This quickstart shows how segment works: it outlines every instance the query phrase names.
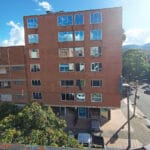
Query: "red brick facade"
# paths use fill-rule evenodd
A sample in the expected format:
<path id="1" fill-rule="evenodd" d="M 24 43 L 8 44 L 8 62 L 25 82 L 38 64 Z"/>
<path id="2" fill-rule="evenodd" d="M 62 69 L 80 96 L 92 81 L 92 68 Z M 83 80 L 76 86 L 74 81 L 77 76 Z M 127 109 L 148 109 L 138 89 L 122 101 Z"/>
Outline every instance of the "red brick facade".
<path id="1" fill-rule="evenodd" d="M 102 9 L 82 11 L 72 12 L 57 12 L 55 13 L 51 12 L 44 15 L 26 16 L 24 17 L 25 39 L 25 46 L 21 46 L 0 48 L 0 69 L 4 67 L 8 69 L 10 65 L 23 65 L 23 69 L 15 71 L 10 70 L 5 73 L 0 73 L 0 80 L 8 80 L 21 79 L 25 81 L 19 85 L 13 85 L 9 88 L 0 88 L 0 93 L 22 93 L 23 96 L 19 99 L 13 97 L 12 100 L 18 103 L 22 103 L 33 100 L 33 92 L 40 92 L 38 101 L 55 106 L 70 107 L 86 107 L 90 108 L 109 107 L 119 107 L 121 98 L 119 91 L 119 85 L 122 68 L 122 52 L 121 48 L 122 44 L 122 12 L 121 8 L 109 8 L 107 9 Z M 68 26 L 58 26 L 58 16 L 74 16 L 81 13 L 84 17 L 84 23 L 80 25 L 73 24 Z M 71 32 L 75 33 L 75 31 L 84 31 L 84 40 L 79 41 L 75 41 L 75 34 L 73 34 L 73 40 L 68 42 L 58 42 L 58 32 Z M 60 57 L 59 49 L 64 48 L 75 48 L 80 47 L 84 48 L 84 53 L 82 57 Z M 101 29 L 102 33 L 102 40 L 90 40 L 90 31 L 95 29 Z M 100 13 L 102 18 L 101 23 L 91 24 L 89 17 L 90 13 Z M 64 72 L 60 72 L 60 64 L 69 64 L 67 63 L 73 64 L 74 68 L 72 71 Z M 38 21 L 38 27 L 34 28 L 28 28 L 27 23 L 28 18 L 36 18 Z M 101 55 L 98 57 L 91 56 L 91 47 L 97 47 L 101 47 Z M 29 43 L 28 34 L 37 34 L 39 38 L 37 43 Z M 102 97 L 102 101 L 91 101 L 91 93 L 100 93 Z M 100 71 L 91 71 L 91 63 L 101 63 L 102 67 Z M 71 86 L 66 87 L 61 86 L 61 80 L 70 80 L 75 83 Z M 91 80 L 102 80 L 102 86 L 95 87 L 91 86 Z M 64 95 L 61 93 L 73 93 L 72 96 L 74 96 L 73 100 L 62 100 Z M 76 98 L 77 93 L 84 93 L 85 98 L 84 101 L 78 101 Z M 75 66 L 79 63 L 84 64 L 84 71 L 76 71 Z M 31 49 L 37 49 L 38 56 L 31 58 L 30 53 Z M 77 80 L 84 80 L 84 87 L 76 86 Z M 34 71 L 35 67 L 31 68 L 35 64 L 40 65 L 39 71 Z M 32 85 L 36 83 L 36 86 Z"/>

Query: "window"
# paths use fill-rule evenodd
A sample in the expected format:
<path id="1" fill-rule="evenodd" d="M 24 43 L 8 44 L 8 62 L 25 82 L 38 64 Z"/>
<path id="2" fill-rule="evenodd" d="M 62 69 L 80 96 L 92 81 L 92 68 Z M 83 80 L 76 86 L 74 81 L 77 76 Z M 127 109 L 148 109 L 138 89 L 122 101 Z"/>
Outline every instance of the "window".
<path id="1" fill-rule="evenodd" d="M 61 100 L 66 100 L 71 101 L 69 100 L 74 100 L 74 93 L 61 93 Z"/>
<path id="2" fill-rule="evenodd" d="M 3 101 L 12 101 L 12 94 L 0 94 L 0 100 Z"/>
<path id="3" fill-rule="evenodd" d="M 74 86 L 74 80 L 61 80 L 61 86 Z"/>
<path id="4" fill-rule="evenodd" d="M 73 57 L 74 53 L 73 55 L 73 48 L 63 48 L 59 49 L 59 56 L 62 57 Z"/>
<path id="5" fill-rule="evenodd" d="M 85 101 L 85 93 L 77 93 L 76 96 L 77 101 Z"/>
<path id="6" fill-rule="evenodd" d="M 78 47 L 74 48 L 74 56 L 77 57 L 84 57 L 84 47 Z"/>
<path id="7" fill-rule="evenodd" d="M 75 41 L 83 41 L 84 39 L 84 31 L 75 31 Z"/>
<path id="8" fill-rule="evenodd" d="M 59 67 L 59 71 L 62 72 L 69 72 L 74 71 L 74 64 L 72 63 L 68 63 L 70 64 L 60 64 Z"/>
<path id="9" fill-rule="evenodd" d="M 7 68 L 5 67 L 0 67 L 0 74 L 7 74 Z"/>
<path id="10" fill-rule="evenodd" d="M 70 30 L 70 32 L 58 32 L 58 41 L 61 42 L 66 42 L 73 41 L 73 34 Z"/>
<path id="11" fill-rule="evenodd" d="M 0 88 L 11 88 L 11 85 L 10 81 L 0 81 Z"/>
<path id="12" fill-rule="evenodd" d="M 102 94 L 100 93 L 92 93 L 91 96 L 91 101 L 94 102 L 102 102 Z"/>
<path id="13" fill-rule="evenodd" d="M 90 16 L 90 24 L 97 24 L 102 22 L 102 16 L 100 12 L 93 12 L 95 13 L 91 13 Z"/>
<path id="14" fill-rule="evenodd" d="M 98 72 L 102 70 L 102 64 L 98 62 L 94 62 L 96 63 L 91 63 L 91 71 L 96 72 Z"/>
<path id="15" fill-rule="evenodd" d="M 87 109 L 84 107 L 79 107 L 78 110 L 78 117 L 81 118 L 86 118 L 87 116 Z"/>
<path id="16" fill-rule="evenodd" d="M 92 57 L 97 57 L 101 56 L 102 52 L 101 54 L 101 47 L 91 47 L 90 51 L 91 49 L 90 53 Z"/>
<path id="17" fill-rule="evenodd" d="M 42 93 L 40 92 L 33 92 L 32 95 L 33 99 L 42 99 Z"/>
<path id="18" fill-rule="evenodd" d="M 85 80 L 76 80 L 76 85 L 79 89 L 80 90 L 83 88 L 81 87 L 85 87 Z"/>
<path id="19" fill-rule="evenodd" d="M 19 71 L 24 69 L 24 66 L 11 66 L 11 69 L 14 71 Z"/>
<path id="20" fill-rule="evenodd" d="M 64 16 L 58 16 L 57 19 L 57 25 L 60 26 L 68 26 L 73 24 L 73 21 L 72 16 L 66 16 L 68 15 Z"/>
<path id="21" fill-rule="evenodd" d="M 75 66 L 76 71 L 81 72 L 83 72 L 85 69 L 85 64 L 83 63 L 76 63 Z"/>
<path id="22" fill-rule="evenodd" d="M 32 84 L 33 86 L 37 86 L 41 85 L 41 81 L 39 80 L 32 80 Z"/>
<path id="23" fill-rule="evenodd" d="M 13 94 L 13 98 L 14 97 L 17 99 L 22 99 L 27 97 L 27 93 L 21 92 L 22 93 L 17 93 Z"/>
<path id="24" fill-rule="evenodd" d="M 91 80 L 91 86 L 94 87 L 101 87 L 102 85 L 102 80 Z"/>
<path id="25" fill-rule="evenodd" d="M 90 40 L 102 40 L 102 31 L 99 29 L 93 29 L 95 30 L 91 30 L 90 33 Z"/>
<path id="26" fill-rule="evenodd" d="M 36 18 L 27 18 L 27 28 L 37 28 L 38 26 L 38 19 Z"/>
<path id="27" fill-rule="evenodd" d="M 80 25 L 84 24 L 84 18 L 83 14 L 75 14 L 74 19 L 75 25 Z"/>
<path id="28" fill-rule="evenodd" d="M 17 81 L 12 82 L 17 85 L 22 85 L 26 82 L 24 81 L 19 80 Z"/>
<path id="29" fill-rule="evenodd" d="M 28 43 L 30 44 L 34 43 L 38 43 L 39 41 L 39 39 L 38 34 L 29 34 L 28 37 Z"/>
<path id="30" fill-rule="evenodd" d="M 40 71 L 40 64 L 30 64 L 30 71 L 32 72 L 36 72 Z"/>
<path id="31" fill-rule="evenodd" d="M 39 50 L 37 49 L 33 49 L 29 51 L 30 58 L 39 58 L 40 57 L 39 54 Z"/>

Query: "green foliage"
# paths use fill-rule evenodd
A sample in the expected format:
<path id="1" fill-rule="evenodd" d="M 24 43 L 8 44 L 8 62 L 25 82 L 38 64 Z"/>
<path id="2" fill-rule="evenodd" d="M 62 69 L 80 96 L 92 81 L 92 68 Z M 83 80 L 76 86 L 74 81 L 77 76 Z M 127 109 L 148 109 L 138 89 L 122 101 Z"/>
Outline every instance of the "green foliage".
<path id="1" fill-rule="evenodd" d="M 1 102 L 0 105 L 0 120 L 9 115 L 10 114 L 17 114 L 20 110 L 22 108 L 20 108 L 12 103 L 8 102 Z"/>
<path id="2" fill-rule="evenodd" d="M 132 49 L 134 50 L 129 50 L 123 53 L 123 76 L 129 81 L 135 80 L 139 80 L 144 79 L 149 65 L 147 61 L 147 58 L 144 52 L 140 51 L 142 50 Z"/>
<path id="3" fill-rule="evenodd" d="M 69 138 L 67 134 L 64 131 L 65 127 L 66 129 L 66 124 L 64 120 L 60 120 L 60 119 L 56 117 L 52 110 L 49 106 L 43 106 L 35 102 L 33 102 L 28 104 L 17 113 L 8 115 L 0 121 L 0 142 L 5 143 L 18 143 L 22 144 L 43 145 L 47 145 L 60 147 L 64 146 L 77 147 L 77 148 L 82 146 L 77 143 L 79 142 L 73 138 Z"/>

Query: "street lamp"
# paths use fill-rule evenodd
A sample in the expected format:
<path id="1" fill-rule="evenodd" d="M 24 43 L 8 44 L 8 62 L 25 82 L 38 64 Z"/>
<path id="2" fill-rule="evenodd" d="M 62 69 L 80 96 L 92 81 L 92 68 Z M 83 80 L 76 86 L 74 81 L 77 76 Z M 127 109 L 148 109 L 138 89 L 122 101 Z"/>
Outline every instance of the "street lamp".
<path id="1" fill-rule="evenodd" d="M 130 114 L 129 101 L 130 89 L 130 85 L 126 83 L 124 83 L 123 86 L 124 90 L 125 88 L 125 92 L 127 99 L 127 113 L 128 127 L 128 145 L 127 150 L 130 150 L 131 146 L 131 140 L 130 127 Z"/>

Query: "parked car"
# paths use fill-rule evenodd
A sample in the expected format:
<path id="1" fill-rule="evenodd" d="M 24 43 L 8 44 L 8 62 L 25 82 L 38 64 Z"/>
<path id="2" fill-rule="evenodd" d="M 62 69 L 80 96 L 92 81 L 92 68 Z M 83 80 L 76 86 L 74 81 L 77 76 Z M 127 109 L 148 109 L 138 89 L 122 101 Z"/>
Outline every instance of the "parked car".
<path id="1" fill-rule="evenodd" d="M 144 91 L 145 94 L 150 94 L 150 88 L 146 88 Z"/>
<path id="2" fill-rule="evenodd" d="M 90 133 L 78 133 L 77 138 L 79 143 L 82 144 L 84 145 L 82 146 L 91 147 L 92 141 L 92 137 Z"/>
<path id="3" fill-rule="evenodd" d="M 101 136 L 92 136 L 92 147 L 95 148 L 104 148 L 104 138 Z"/>

